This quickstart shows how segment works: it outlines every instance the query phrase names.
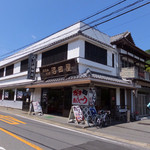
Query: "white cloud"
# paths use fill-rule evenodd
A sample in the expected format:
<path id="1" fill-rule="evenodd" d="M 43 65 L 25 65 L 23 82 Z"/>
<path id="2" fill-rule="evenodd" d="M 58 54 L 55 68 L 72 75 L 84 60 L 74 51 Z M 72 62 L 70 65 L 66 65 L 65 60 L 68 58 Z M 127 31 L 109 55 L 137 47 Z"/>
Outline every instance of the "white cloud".
<path id="1" fill-rule="evenodd" d="M 31 39 L 35 39 L 38 38 L 34 35 L 30 36 L 33 38 Z"/>

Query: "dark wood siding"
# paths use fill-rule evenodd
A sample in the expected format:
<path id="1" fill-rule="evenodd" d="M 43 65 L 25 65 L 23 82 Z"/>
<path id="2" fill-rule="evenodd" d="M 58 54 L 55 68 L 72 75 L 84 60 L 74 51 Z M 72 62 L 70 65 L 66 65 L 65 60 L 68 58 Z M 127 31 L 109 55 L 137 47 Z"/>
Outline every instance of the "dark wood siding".
<path id="1" fill-rule="evenodd" d="M 62 46 L 56 48 L 43 53 L 42 54 L 42 66 L 50 64 L 57 62 L 62 61 L 67 59 L 67 54 L 68 44 L 66 44 Z"/>
<path id="2" fill-rule="evenodd" d="M 112 67 L 114 67 L 114 54 L 112 54 Z"/>
<path id="3" fill-rule="evenodd" d="M 11 75 L 13 74 L 14 64 L 13 65 L 7 66 L 6 69 L 6 76 Z"/>
<path id="4" fill-rule="evenodd" d="M 0 77 L 3 77 L 4 75 L 4 68 L 1 68 L 0 71 Z"/>
<path id="5" fill-rule="evenodd" d="M 85 59 L 86 59 L 99 63 L 106 65 L 107 65 L 107 50 L 103 49 L 104 48 L 99 47 L 87 42 L 85 42 Z"/>
<path id="6" fill-rule="evenodd" d="M 29 70 L 28 69 L 28 59 L 24 59 L 26 60 L 21 61 L 21 69 L 20 70 L 21 72 Z"/>

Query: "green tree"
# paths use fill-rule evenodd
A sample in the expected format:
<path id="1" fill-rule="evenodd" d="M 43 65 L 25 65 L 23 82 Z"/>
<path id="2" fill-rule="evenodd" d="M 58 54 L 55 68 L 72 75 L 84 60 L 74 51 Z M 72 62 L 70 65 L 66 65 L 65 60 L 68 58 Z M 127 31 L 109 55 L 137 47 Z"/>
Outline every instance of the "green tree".
<path id="1" fill-rule="evenodd" d="M 148 60 L 145 62 L 149 65 L 145 65 L 147 73 L 148 72 L 150 72 L 150 60 Z M 150 54 L 150 49 L 148 50 L 145 51 Z"/>

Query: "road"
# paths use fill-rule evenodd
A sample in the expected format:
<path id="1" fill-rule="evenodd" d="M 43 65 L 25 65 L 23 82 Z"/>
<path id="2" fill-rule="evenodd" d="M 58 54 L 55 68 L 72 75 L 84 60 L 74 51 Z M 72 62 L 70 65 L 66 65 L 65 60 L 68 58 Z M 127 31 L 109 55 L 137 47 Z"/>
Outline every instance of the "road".
<path id="1" fill-rule="evenodd" d="M 134 150 L 139 149 L 141 148 L 136 148 L 130 145 L 125 144 L 110 140 L 105 139 L 84 133 L 73 130 L 62 128 L 64 127 L 59 127 L 52 125 L 20 117 L 10 114 L 12 115 L 2 112 L 0 112 L 0 150 Z"/>

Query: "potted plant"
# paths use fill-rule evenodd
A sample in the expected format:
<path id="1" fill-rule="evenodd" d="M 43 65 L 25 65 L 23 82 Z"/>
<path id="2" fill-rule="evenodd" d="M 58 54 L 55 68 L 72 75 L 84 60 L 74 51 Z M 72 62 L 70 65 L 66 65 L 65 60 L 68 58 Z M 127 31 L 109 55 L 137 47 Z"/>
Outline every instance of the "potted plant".
<path id="1" fill-rule="evenodd" d="M 134 113 L 134 117 L 137 122 L 139 119 L 139 112 L 135 111 Z"/>

